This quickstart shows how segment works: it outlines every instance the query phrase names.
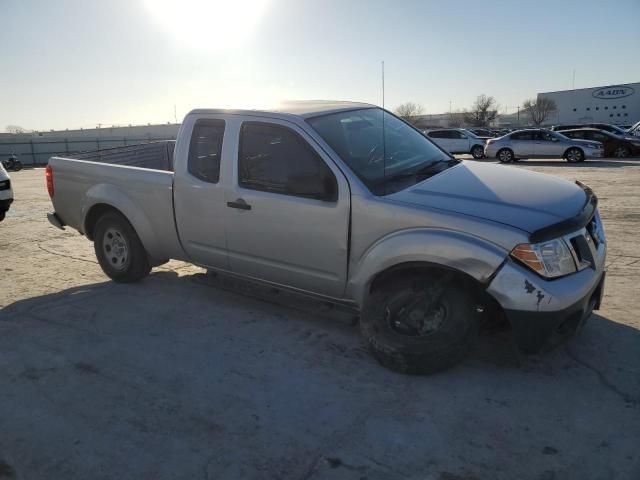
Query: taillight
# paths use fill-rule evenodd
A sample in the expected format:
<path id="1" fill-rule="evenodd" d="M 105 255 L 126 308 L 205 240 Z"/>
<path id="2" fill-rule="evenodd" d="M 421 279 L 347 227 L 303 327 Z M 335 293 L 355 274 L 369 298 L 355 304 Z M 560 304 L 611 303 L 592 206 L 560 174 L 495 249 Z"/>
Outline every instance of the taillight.
<path id="1" fill-rule="evenodd" d="M 54 192 L 53 175 L 52 167 L 49 165 L 46 166 L 45 173 L 47 190 L 50 197 L 51 199 L 54 195 Z"/>

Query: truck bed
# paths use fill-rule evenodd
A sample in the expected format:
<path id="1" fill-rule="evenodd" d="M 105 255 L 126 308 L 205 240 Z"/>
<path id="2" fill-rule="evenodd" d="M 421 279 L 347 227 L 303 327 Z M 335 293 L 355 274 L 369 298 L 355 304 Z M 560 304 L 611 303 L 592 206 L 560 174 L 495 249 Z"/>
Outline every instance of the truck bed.
<path id="1" fill-rule="evenodd" d="M 101 205 L 108 205 L 120 211 L 134 227 L 147 251 L 153 258 L 182 258 L 184 254 L 178 240 L 173 214 L 173 151 L 175 143 L 167 141 L 112 148 L 103 150 L 53 157 L 49 161 L 53 176 L 54 192 L 52 200 L 56 213 L 63 223 L 87 235 L 85 229 L 93 207 Z"/>
<path id="2" fill-rule="evenodd" d="M 93 151 L 70 154 L 63 157 L 64 158 L 128 166 L 158 170 L 173 171 L 173 155 L 176 141 L 159 141 L 133 145 L 123 146 Z"/>

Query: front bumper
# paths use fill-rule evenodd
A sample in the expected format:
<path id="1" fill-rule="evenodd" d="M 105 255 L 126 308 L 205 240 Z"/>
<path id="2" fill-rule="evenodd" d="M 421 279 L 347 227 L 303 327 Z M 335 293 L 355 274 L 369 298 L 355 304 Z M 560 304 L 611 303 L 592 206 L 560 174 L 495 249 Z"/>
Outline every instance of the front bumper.
<path id="1" fill-rule="evenodd" d="M 546 280 L 527 268 L 509 258 L 495 276 L 487 290 L 500 304 L 512 326 L 515 339 L 519 347 L 526 352 L 533 353 L 550 348 L 570 336 L 580 328 L 593 311 L 599 309 L 604 288 L 606 247 L 604 243 L 598 248 L 594 266 L 558 279 Z"/>
<path id="2" fill-rule="evenodd" d="M 9 198 L 5 199 L 0 199 L 0 212 L 5 212 L 9 210 L 10 206 L 13 201 L 13 198 Z"/>
<path id="3" fill-rule="evenodd" d="M 485 156 L 489 158 L 492 158 L 496 156 L 499 147 L 492 143 L 493 144 L 485 145 L 484 152 Z"/>
<path id="4" fill-rule="evenodd" d="M 538 312 L 522 310 L 504 310 L 512 326 L 516 343 L 524 352 L 533 353 L 553 348 L 582 328 L 593 311 L 599 309 L 604 289 L 605 275 L 603 271 L 598 278 L 596 285 L 583 297 L 573 304 L 566 308 L 555 312 Z"/>

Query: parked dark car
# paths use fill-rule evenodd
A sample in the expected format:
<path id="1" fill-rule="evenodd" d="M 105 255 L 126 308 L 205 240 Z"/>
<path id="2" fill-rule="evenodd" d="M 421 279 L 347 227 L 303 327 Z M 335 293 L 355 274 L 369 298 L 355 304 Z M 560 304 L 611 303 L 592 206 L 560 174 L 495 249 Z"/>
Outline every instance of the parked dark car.
<path id="1" fill-rule="evenodd" d="M 467 130 L 471 132 L 475 135 L 480 138 L 493 138 L 497 136 L 495 132 L 495 131 L 483 128 L 468 128 Z"/>
<path id="2" fill-rule="evenodd" d="M 604 156 L 608 157 L 625 158 L 631 156 L 636 156 L 640 155 L 640 138 L 633 140 L 622 138 L 609 132 L 592 128 L 580 128 L 582 129 L 562 130 L 557 132 L 571 138 L 576 139 L 597 141 L 602 143 L 604 147 Z"/>
<path id="3" fill-rule="evenodd" d="M 586 124 L 567 124 L 555 125 L 550 128 L 553 131 L 572 130 L 577 129 L 592 128 L 609 132 L 616 135 L 626 138 L 630 136 L 628 132 L 620 127 L 616 125 L 609 124 L 603 123 L 588 123 Z"/>

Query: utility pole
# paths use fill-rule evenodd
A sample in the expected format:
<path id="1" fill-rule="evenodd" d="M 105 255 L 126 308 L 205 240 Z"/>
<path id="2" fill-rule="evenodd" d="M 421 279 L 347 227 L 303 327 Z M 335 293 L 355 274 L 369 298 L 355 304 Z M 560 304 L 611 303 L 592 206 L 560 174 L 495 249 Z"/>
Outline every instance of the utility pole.
<path id="1" fill-rule="evenodd" d="M 175 103 L 174 106 L 174 119 L 176 124 L 178 123 L 177 120 L 177 111 Z"/>
<path id="2" fill-rule="evenodd" d="M 520 107 L 518 104 L 517 109 L 517 125 L 519 128 L 520 124 Z"/>
<path id="3" fill-rule="evenodd" d="M 576 72 L 574 68 L 573 72 L 572 85 L 572 90 L 575 90 L 575 76 Z"/>

